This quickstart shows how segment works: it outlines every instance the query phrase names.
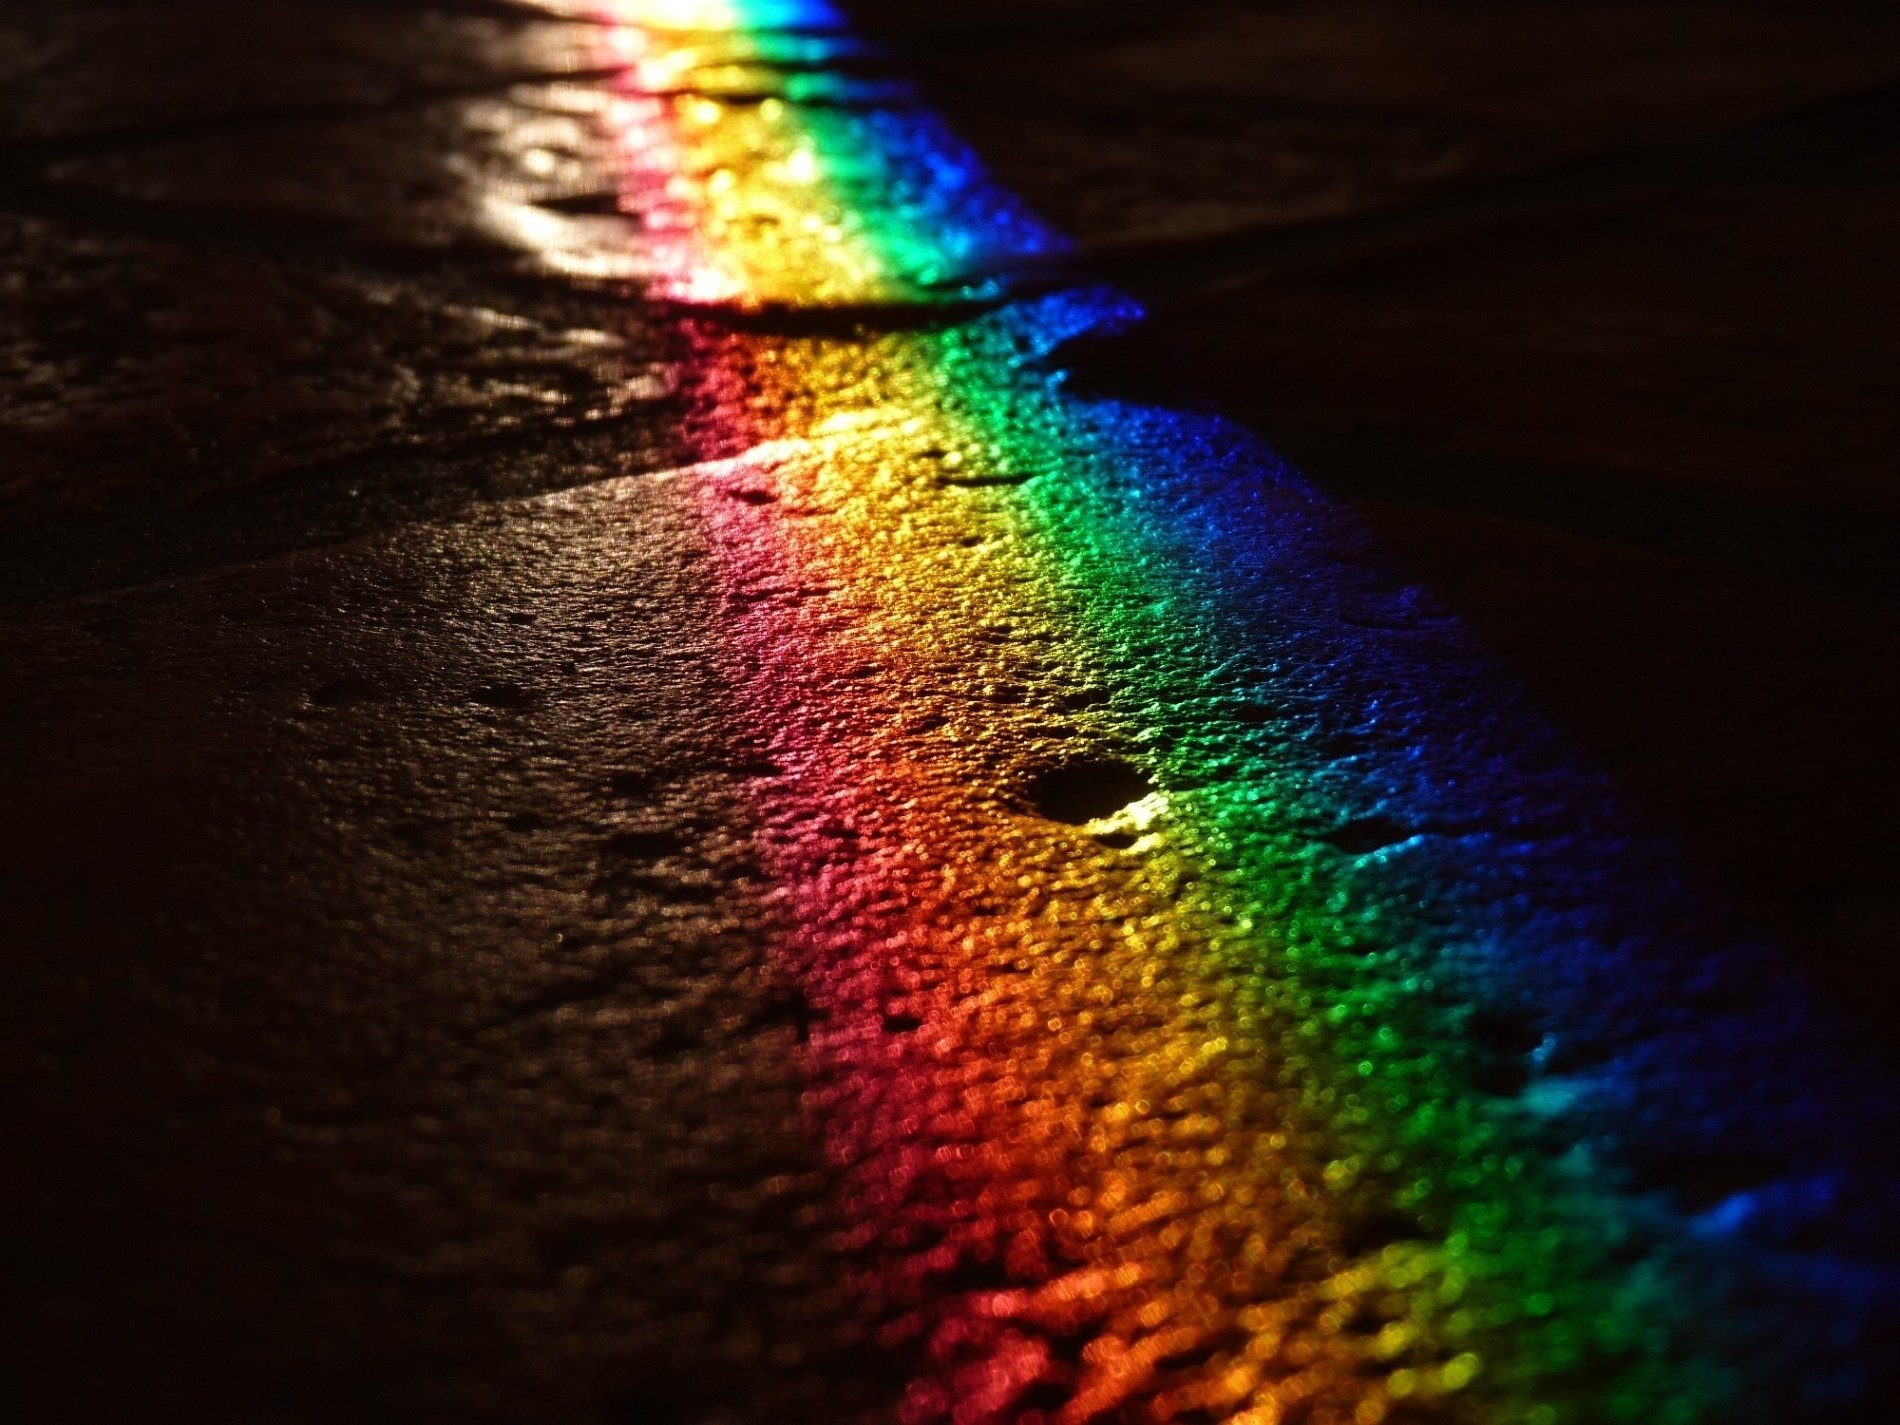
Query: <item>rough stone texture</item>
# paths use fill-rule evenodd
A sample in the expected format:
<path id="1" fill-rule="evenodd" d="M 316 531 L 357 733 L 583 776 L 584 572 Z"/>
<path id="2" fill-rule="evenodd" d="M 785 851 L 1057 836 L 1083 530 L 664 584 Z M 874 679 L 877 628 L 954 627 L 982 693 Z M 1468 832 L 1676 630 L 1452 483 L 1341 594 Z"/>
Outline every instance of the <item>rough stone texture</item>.
<path id="1" fill-rule="evenodd" d="M 482 108 L 585 62 L 577 32 L 524 5 L 81 3 L 0 7 L 0 221 L 7 315 L 0 340 L 0 783 L 9 889 L 0 918 L 9 974 L 0 1062 L 9 1089 L 0 1406 L 27 1420 L 836 1420 L 891 1389 L 876 1356 L 813 1326 L 839 1316 L 825 1216 L 836 1192 L 797 1118 L 802 1003 L 769 969 L 745 788 L 759 770 L 710 667 L 697 536 L 647 492 L 676 456 L 656 338 L 614 293 L 527 279 L 469 196 L 493 149 Z M 1098 380 L 1221 402 L 1349 499 L 1684 843 L 1883 1033 L 1895 980 L 1896 633 L 1895 20 L 1870 5 L 1390 4 L 860 4 L 1002 177 L 1156 311 L 1138 336 L 1086 358 Z"/>

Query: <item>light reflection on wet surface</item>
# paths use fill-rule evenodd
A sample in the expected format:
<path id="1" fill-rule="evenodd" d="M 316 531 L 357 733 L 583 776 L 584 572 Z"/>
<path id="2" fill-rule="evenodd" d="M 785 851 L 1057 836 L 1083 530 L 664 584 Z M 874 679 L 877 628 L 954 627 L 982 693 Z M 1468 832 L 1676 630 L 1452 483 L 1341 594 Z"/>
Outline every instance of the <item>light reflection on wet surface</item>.
<path id="1" fill-rule="evenodd" d="M 1889 1171 L 1855 1142 L 1893 1111 L 1770 951 L 1736 935 L 1428 599 L 1383 575 L 1352 526 L 1243 435 L 1215 420 L 1070 398 L 1053 355 L 1065 339 L 1138 320 L 1128 302 L 1090 287 L 1006 303 L 1012 270 L 1046 275 L 1065 250 L 902 91 L 826 72 L 851 44 L 825 5 L 679 2 L 569 8 L 592 23 L 604 82 L 537 89 L 479 114 L 521 164 L 520 184 L 486 194 L 495 226 L 558 275 L 627 281 L 675 309 L 680 399 L 706 460 L 676 477 L 717 555 L 728 675 L 779 772 L 757 784 L 768 861 L 795 932 L 782 951 L 814 1006 L 812 1116 L 853 1181 L 848 1239 L 873 1340 L 919 1360 L 900 1413 L 908 1420 L 1088 1419 L 1654 1421 L 1820 1418 L 1853 1402 L 1893 1285 L 1864 1238 L 1893 1203 Z M 1690 1171 L 1644 1177 L 1643 1163 L 1723 1163 L 1738 1150 L 1789 1166 L 1700 1199 Z M 878 309 L 938 306 L 938 330 L 882 330 Z M 835 330 L 816 336 L 743 319 L 830 312 Z M 562 212 L 550 197 L 608 193 L 620 214 Z M 1063 774 L 1085 816 L 1048 794 Z M 967 321 L 946 303 L 997 304 Z"/>

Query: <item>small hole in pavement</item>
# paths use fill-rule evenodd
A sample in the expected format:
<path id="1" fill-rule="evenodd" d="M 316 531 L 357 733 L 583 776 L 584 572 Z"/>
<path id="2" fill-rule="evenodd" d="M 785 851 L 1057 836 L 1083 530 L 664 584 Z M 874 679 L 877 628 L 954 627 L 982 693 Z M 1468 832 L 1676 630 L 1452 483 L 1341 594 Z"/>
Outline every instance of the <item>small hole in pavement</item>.
<path id="1" fill-rule="evenodd" d="M 1152 782 L 1133 764 L 1113 759 L 1080 759 L 1049 768 L 1033 778 L 1026 789 L 1029 802 L 1040 815 L 1073 826 L 1108 817 L 1155 791 Z"/>

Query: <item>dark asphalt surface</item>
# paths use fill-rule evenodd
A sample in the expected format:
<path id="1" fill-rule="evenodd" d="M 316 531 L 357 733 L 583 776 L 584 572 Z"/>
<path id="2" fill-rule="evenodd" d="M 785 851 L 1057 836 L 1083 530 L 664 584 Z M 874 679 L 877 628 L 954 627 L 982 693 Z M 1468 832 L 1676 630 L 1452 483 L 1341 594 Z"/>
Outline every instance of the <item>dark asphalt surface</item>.
<path id="1" fill-rule="evenodd" d="M 7 316 L 0 342 L 0 799 L 6 807 L 0 1072 L 10 1100 L 0 1182 L 0 1409 L 31 1421 L 831 1421 L 886 1407 L 911 1367 L 857 1334 L 834 1230 L 841 1187 L 799 1116 L 808 1007 L 768 954 L 778 912 L 756 862 L 745 787 L 762 772 L 757 741 L 716 671 L 705 535 L 650 476 L 687 457 L 669 405 L 666 322 L 605 285 L 549 278 L 498 233 L 483 196 L 535 180 L 515 86 L 565 81 L 585 59 L 580 27 L 511 3 L 89 3 L 0 7 L 0 223 Z M 1154 308 L 1145 336 L 1076 355 L 1083 381 L 1229 409 L 1358 510 L 1396 558 L 1454 609 L 1637 800 L 1872 1036 L 1893 1044 L 1900 885 L 1895 879 L 1900 390 L 1891 255 L 1900 220 L 1895 22 L 1878 7 L 1535 5 L 1102 5 L 857 6 L 1009 185 Z"/>

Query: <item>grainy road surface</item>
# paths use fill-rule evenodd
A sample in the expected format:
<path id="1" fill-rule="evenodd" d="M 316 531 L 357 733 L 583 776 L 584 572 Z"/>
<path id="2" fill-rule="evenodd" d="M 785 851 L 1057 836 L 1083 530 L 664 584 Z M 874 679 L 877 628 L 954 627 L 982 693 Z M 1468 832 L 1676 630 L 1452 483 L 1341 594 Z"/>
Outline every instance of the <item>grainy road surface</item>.
<path id="1" fill-rule="evenodd" d="M 1848 5 L 1794 20 L 1742 5 L 1631 7 L 975 6 L 575 3 L 85 5 L 0 9 L 7 295 L 0 492 L 9 1101 L 0 1398 L 27 1420 L 1662 1422 L 1881 1420 L 1895 1335 L 1893 615 L 1893 23 Z"/>

